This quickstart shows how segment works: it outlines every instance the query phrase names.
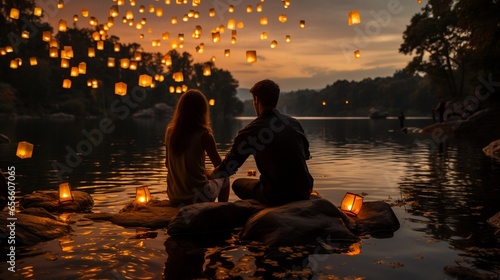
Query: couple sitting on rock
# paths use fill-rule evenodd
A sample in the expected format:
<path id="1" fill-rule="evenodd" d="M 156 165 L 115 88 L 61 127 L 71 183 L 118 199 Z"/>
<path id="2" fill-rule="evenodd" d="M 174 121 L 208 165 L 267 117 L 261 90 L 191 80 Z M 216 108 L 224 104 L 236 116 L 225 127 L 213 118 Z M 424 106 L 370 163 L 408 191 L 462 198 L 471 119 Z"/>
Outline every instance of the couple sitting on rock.
<path id="1" fill-rule="evenodd" d="M 313 179 L 309 172 L 306 162 L 310 157 L 308 141 L 300 124 L 296 119 L 282 114 L 276 110 L 280 90 L 278 85 L 270 80 L 262 80 L 249 89 L 253 96 L 253 103 L 257 117 L 242 129 L 238 133 L 230 150 L 223 160 L 218 154 L 214 137 L 210 125 L 208 101 L 200 90 L 189 90 L 180 97 L 172 119 L 168 126 L 165 134 L 167 178 L 167 194 L 172 204 L 182 206 L 202 202 L 214 201 L 227 202 L 229 197 L 229 176 L 236 173 L 249 156 L 253 155 L 260 174 L 260 179 L 241 178 L 234 181 L 232 187 L 235 194 L 241 199 L 255 199 L 267 205 L 281 205 L 289 202 L 309 199 L 313 186 Z M 205 152 L 216 169 L 208 175 L 205 168 Z"/>

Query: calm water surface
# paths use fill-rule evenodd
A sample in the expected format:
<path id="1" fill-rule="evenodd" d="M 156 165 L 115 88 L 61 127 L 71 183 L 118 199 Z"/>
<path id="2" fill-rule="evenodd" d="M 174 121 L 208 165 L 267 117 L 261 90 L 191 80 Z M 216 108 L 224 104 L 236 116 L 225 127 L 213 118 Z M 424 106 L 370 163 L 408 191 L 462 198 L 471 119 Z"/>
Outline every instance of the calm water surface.
<path id="1" fill-rule="evenodd" d="M 233 235 L 223 236 L 218 240 L 170 240 L 165 229 L 153 230 L 120 227 L 107 222 L 92 222 L 81 220 L 82 214 L 72 215 L 74 233 L 68 236 L 19 250 L 15 273 L 8 272 L 4 261 L 0 266 L 0 279 L 180 279 L 180 275 L 190 278 L 227 279 L 240 277 L 246 279 L 451 279 L 443 270 L 445 266 L 460 266 L 472 268 L 484 273 L 498 274 L 500 270 L 499 246 L 486 220 L 500 210 L 500 162 L 485 157 L 481 150 L 485 144 L 472 141 L 453 141 L 439 144 L 421 135 L 399 133 L 397 119 L 371 120 L 365 118 L 337 119 L 302 118 L 301 122 L 310 141 L 312 158 L 309 162 L 310 171 L 315 179 L 315 189 L 325 198 L 338 205 L 346 191 L 364 193 L 366 201 L 384 200 L 391 204 L 402 226 L 391 238 L 382 239 L 366 236 L 358 243 L 348 245 L 324 244 L 307 247 L 269 248 L 256 244 L 239 244 Z M 97 129 L 100 120 L 70 121 L 17 120 L 0 122 L 0 132 L 12 138 L 13 142 L 26 141 L 36 144 L 33 158 L 22 160 L 15 157 L 16 144 L 0 144 L 0 169 L 15 165 L 18 197 L 35 190 L 56 189 L 59 182 L 54 164 L 64 164 L 70 168 L 62 177 L 76 189 L 90 193 L 95 201 L 93 212 L 117 212 L 134 198 L 136 186 L 149 185 L 154 197 L 166 200 L 163 136 L 167 121 L 141 120 L 114 121 L 112 133 L 105 133 L 100 141 L 83 154 L 81 164 L 71 155 L 87 137 L 81 132 Z M 226 152 L 235 134 L 250 119 L 238 119 L 213 123 L 221 155 Z M 232 179 L 245 177 L 248 169 L 257 169 L 251 157 Z M 432 120 L 408 118 L 407 126 L 422 127 L 430 124 Z M 230 201 L 238 199 L 231 193 Z"/>

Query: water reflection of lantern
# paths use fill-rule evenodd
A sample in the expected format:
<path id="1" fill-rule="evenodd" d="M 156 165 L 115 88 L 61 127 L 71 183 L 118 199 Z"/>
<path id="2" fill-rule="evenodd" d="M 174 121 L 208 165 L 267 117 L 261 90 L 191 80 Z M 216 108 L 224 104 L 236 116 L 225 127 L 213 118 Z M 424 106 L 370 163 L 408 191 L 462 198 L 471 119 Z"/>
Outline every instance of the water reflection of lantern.
<path id="1" fill-rule="evenodd" d="M 348 25 L 350 26 L 355 24 L 359 24 L 361 22 L 360 19 L 360 15 L 358 11 L 357 10 L 353 10 L 348 13 Z"/>
<path id="2" fill-rule="evenodd" d="M 69 68 L 69 59 L 62 58 L 61 61 L 60 67 L 63 68 Z"/>
<path id="3" fill-rule="evenodd" d="M 59 186 L 59 190 L 58 194 L 59 199 L 59 203 L 63 203 L 72 202 L 74 199 L 71 190 L 70 184 L 68 183 L 61 183 Z"/>
<path id="4" fill-rule="evenodd" d="M 215 104 L 215 100 L 214 99 L 210 99 L 209 101 L 209 105 L 212 106 L 216 105 Z"/>
<path id="5" fill-rule="evenodd" d="M 86 63 L 84 62 L 80 62 L 78 65 L 78 70 L 79 74 L 86 74 Z"/>
<path id="6" fill-rule="evenodd" d="M 72 67 L 70 72 L 70 76 L 72 77 L 76 77 L 80 74 L 79 73 L 78 67 Z"/>
<path id="7" fill-rule="evenodd" d="M 95 49 L 93 47 L 89 47 L 88 50 L 88 57 L 90 58 L 95 57 Z"/>
<path id="8" fill-rule="evenodd" d="M 32 13 L 36 16 L 40 16 L 38 17 L 42 16 L 42 8 L 38 7 L 34 7 L 34 12 Z"/>
<path id="9" fill-rule="evenodd" d="M 37 65 L 37 58 L 35 57 L 30 57 L 29 61 L 30 59 L 30 65 L 33 66 Z"/>
<path id="10" fill-rule="evenodd" d="M 115 94 L 122 96 L 126 95 L 127 91 L 127 84 L 122 82 L 119 82 L 115 84 Z"/>
<path id="11" fill-rule="evenodd" d="M 276 42 L 278 41 L 274 40 L 271 42 L 271 48 L 276 48 L 278 43 Z"/>
<path id="12" fill-rule="evenodd" d="M 256 52 L 255 50 L 248 50 L 250 51 L 246 51 L 246 61 L 249 63 L 255 63 L 257 61 L 257 57 Z"/>
<path id="13" fill-rule="evenodd" d="M 65 20 L 61 19 L 59 22 L 58 26 L 58 30 L 61 32 L 66 32 L 67 30 L 67 22 Z"/>
<path id="14" fill-rule="evenodd" d="M 363 201 L 363 197 L 357 194 L 347 192 L 343 199 L 341 203 L 341 210 L 350 215 L 357 216 L 359 213 L 362 207 Z"/>
<path id="15" fill-rule="evenodd" d="M 42 40 L 45 42 L 50 42 L 51 36 L 51 32 L 49 31 L 43 31 L 42 36 Z"/>
<path id="16" fill-rule="evenodd" d="M 173 74 L 173 78 L 175 82 L 183 82 L 183 73 L 181 72 L 176 72 L 174 73 Z"/>
<path id="17" fill-rule="evenodd" d="M 142 186 L 136 188 L 136 197 L 135 202 L 141 204 L 147 204 L 151 199 L 150 191 L 149 190 L 148 186 Z"/>
<path id="18" fill-rule="evenodd" d="M 361 54 L 359 50 L 356 50 L 354 53 L 355 58 L 360 58 Z"/>
<path id="19" fill-rule="evenodd" d="M 9 16 L 11 17 L 9 18 L 15 19 L 19 19 L 20 12 L 19 10 L 15 8 L 11 8 Z"/>
<path id="20" fill-rule="evenodd" d="M 230 49 L 225 49 L 224 52 L 224 56 L 226 57 L 230 57 Z"/>
<path id="21" fill-rule="evenodd" d="M 305 20 L 300 20 L 299 22 L 299 26 L 301 29 L 305 28 Z"/>
<path id="22" fill-rule="evenodd" d="M 30 158 L 32 157 L 33 149 L 34 145 L 28 142 L 24 141 L 20 142 L 19 142 L 17 147 L 16 156 L 17 156 L 22 159 Z"/>
<path id="23" fill-rule="evenodd" d="M 71 88 L 71 80 L 67 79 L 64 79 L 63 82 L 62 87 L 67 89 L 70 88 Z"/>
<path id="24" fill-rule="evenodd" d="M 211 74 L 211 69 L 210 65 L 205 65 L 203 68 L 203 76 L 210 76 Z"/>
<path id="25" fill-rule="evenodd" d="M 146 74 L 144 74 L 139 76 L 139 85 L 143 87 L 147 87 L 151 85 L 153 80 L 152 77 Z"/>

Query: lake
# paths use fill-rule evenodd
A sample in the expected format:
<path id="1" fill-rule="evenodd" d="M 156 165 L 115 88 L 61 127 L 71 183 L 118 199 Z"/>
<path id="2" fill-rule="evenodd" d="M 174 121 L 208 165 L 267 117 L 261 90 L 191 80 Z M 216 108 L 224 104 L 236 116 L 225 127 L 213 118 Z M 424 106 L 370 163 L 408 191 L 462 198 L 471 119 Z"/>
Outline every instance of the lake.
<path id="1" fill-rule="evenodd" d="M 500 270 L 499 246 L 492 227 L 485 221 L 500 210 L 500 162 L 482 154 L 484 144 L 476 141 L 456 140 L 438 143 L 421 134 L 400 132 L 398 119 L 372 120 L 365 118 L 299 118 L 310 141 L 312 159 L 307 163 L 315 181 L 315 190 L 337 206 L 346 192 L 363 193 L 365 201 L 386 201 L 392 205 L 401 225 L 393 237 L 380 239 L 365 235 L 360 242 L 346 247 L 340 244 L 329 244 L 276 248 L 268 248 L 256 243 L 240 244 L 234 235 L 223 236 L 218 240 L 171 240 L 164 229 L 152 230 L 120 227 L 107 222 L 80 220 L 81 214 L 71 216 L 74 231 L 71 235 L 17 250 L 16 273 L 8 272 L 3 254 L 0 275 L 0 279 L 179 279 L 183 278 L 232 279 L 452 279 L 443 269 L 448 266 L 472 268 L 479 273 L 499 274 Z M 83 131 L 91 132 L 99 127 L 99 120 L 50 121 L 46 120 L 0 120 L 0 132 L 12 138 L 13 144 L 0 144 L 0 168 L 4 171 L 10 166 L 16 166 L 17 197 L 36 190 L 56 189 L 60 181 L 53 166 L 64 163 L 69 169 L 61 176 L 75 189 L 90 193 L 95 201 L 93 212 L 117 212 L 134 198 L 136 186 L 149 185 L 153 197 L 166 200 L 166 175 L 163 140 L 167 120 L 133 119 L 113 122 L 109 132 L 104 133 L 102 138 L 79 155 L 81 162 L 65 160 L 72 150 L 77 151 L 80 144 L 87 139 Z M 251 118 L 238 119 L 214 122 L 215 136 L 222 156 L 227 151 L 234 136 Z M 17 141 L 27 141 L 35 145 L 33 158 L 22 160 L 14 156 Z M 423 127 L 432 123 L 430 119 L 408 117 L 405 124 L 410 127 Z M 247 170 L 256 169 L 253 157 L 249 159 L 232 179 L 247 177 Z M 230 202 L 238 198 L 231 192 Z"/>

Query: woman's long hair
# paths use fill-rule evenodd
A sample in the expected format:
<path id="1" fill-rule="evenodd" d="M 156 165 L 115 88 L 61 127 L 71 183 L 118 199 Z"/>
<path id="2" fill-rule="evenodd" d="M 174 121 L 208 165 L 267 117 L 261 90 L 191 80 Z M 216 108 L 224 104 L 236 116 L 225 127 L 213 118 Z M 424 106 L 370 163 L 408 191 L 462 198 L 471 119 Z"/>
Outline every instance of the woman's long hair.
<path id="1" fill-rule="evenodd" d="M 171 146 L 174 154 L 179 155 L 185 151 L 188 145 L 190 140 L 196 131 L 205 130 L 212 134 L 212 130 L 210 126 L 210 119 L 208 103 L 206 97 L 201 91 L 195 89 L 191 89 L 180 96 L 173 116 L 166 129 L 171 131 L 170 142 L 165 144 Z"/>

